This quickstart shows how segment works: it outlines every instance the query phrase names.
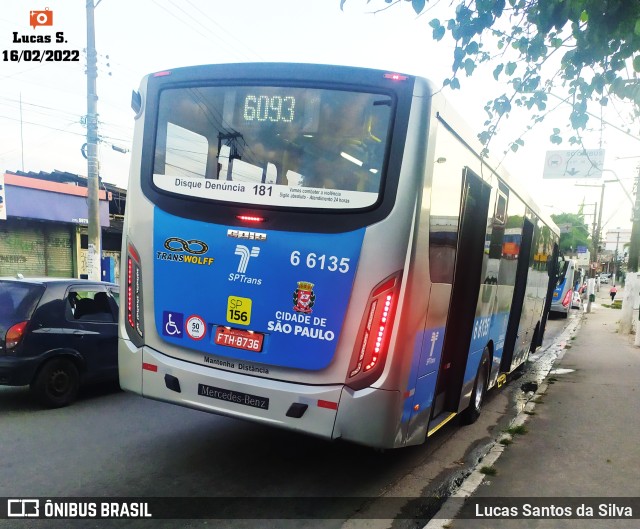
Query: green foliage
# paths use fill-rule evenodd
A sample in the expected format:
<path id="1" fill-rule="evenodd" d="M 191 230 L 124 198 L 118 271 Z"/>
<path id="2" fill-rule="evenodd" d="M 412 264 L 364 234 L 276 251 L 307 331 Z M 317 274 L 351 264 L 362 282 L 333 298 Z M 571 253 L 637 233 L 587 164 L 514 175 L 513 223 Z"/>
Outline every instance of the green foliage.
<path id="1" fill-rule="evenodd" d="M 583 246 L 591 248 L 592 244 L 589 235 L 589 231 L 585 223 L 584 216 L 580 214 L 563 213 L 551 215 L 552 219 L 561 229 L 559 245 L 560 253 L 567 254 L 575 253 L 578 246 Z"/>
<path id="2" fill-rule="evenodd" d="M 636 75 L 640 70 L 640 0 L 452 0 L 453 13 L 447 21 L 432 18 L 429 22 L 434 40 L 441 40 L 448 32 L 455 42 L 452 64 L 452 76 L 444 81 L 444 85 L 456 89 L 460 87 L 459 75 L 471 76 L 480 64 L 490 61 L 497 64 L 493 70 L 495 80 L 505 79 L 508 89 L 487 103 L 485 108 L 489 117 L 486 130 L 479 137 L 486 146 L 496 132 L 498 123 L 514 106 L 545 111 L 547 92 L 559 84 L 569 91 L 567 102 L 574 106 L 569 121 L 577 134 L 569 139 L 570 144 L 580 144 L 580 132 L 588 127 L 587 102 L 594 101 L 606 107 L 611 97 L 634 101 L 636 116 L 640 115 L 640 81 Z M 429 9 L 438 0 L 403 0 L 383 0 L 387 4 L 410 3 L 417 14 L 428 14 Z M 554 129 L 551 141 L 559 145 L 563 140 L 558 129 Z M 559 70 L 555 63 L 545 68 L 552 57 L 557 58 Z M 532 115 L 534 123 L 542 121 L 543 115 Z M 515 151 L 520 144 L 515 141 L 511 148 Z M 374 5 L 381 0 L 367 0 Z M 341 0 L 341 8 L 346 0 Z"/>

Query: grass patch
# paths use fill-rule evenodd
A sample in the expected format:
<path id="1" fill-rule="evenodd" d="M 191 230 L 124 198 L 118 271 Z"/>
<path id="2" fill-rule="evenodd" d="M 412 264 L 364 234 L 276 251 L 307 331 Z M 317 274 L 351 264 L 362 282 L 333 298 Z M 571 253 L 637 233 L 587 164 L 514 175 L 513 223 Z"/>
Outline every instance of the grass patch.
<path id="1" fill-rule="evenodd" d="M 482 466 L 479 471 L 484 474 L 490 476 L 494 476 L 498 473 L 497 472 L 496 468 L 492 466 Z"/>
<path id="2" fill-rule="evenodd" d="M 504 431 L 512 435 L 522 435 L 528 432 L 527 428 L 523 425 L 516 425 L 518 426 L 513 426 Z"/>
<path id="3" fill-rule="evenodd" d="M 534 415 L 537 413 L 534 411 L 526 411 L 525 409 L 524 413 L 528 415 Z"/>
<path id="4" fill-rule="evenodd" d="M 555 377 L 552 376 L 548 378 L 548 382 L 555 382 L 559 380 Z"/>
<path id="5" fill-rule="evenodd" d="M 513 443 L 513 440 L 508 438 L 504 438 L 500 440 L 499 443 L 504 446 L 507 446 Z"/>

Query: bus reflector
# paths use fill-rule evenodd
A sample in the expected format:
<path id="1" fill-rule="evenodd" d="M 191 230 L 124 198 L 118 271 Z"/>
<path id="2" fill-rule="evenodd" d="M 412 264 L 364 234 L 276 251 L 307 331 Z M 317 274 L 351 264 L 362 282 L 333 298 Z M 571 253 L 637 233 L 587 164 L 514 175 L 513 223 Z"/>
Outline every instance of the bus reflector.
<path id="1" fill-rule="evenodd" d="M 144 328 L 142 314 L 143 314 L 142 295 L 142 281 L 139 254 L 130 242 L 127 246 L 127 266 L 126 301 L 126 322 L 130 328 L 135 332 L 129 335 L 136 346 L 141 346 L 143 341 L 139 340 L 144 336 Z"/>
<path id="2" fill-rule="evenodd" d="M 384 364 L 388 348 L 400 283 L 399 277 L 401 273 L 397 273 L 381 282 L 372 290 L 360 333 L 361 338 L 358 344 L 358 353 L 349 369 L 349 378 L 353 378 L 359 375 L 371 375 L 378 371 Z"/>
<path id="3" fill-rule="evenodd" d="M 338 404 L 339 403 L 330 401 L 322 400 L 318 400 L 319 401 L 317 403 L 318 407 L 336 410 L 338 409 Z"/>
<path id="4" fill-rule="evenodd" d="M 259 223 L 263 222 L 266 219 L 263 217 L 247 215 L 237 215 L 236 218 L 242 222 Z"/>
<path id="5" fill-rule="evenodd" d="M 565 295 L 564 300 L 563 298 L 562 305 L 565 307 L 567 307 L 571 301 L 572 299 L 573 293 L 572 289 L 569 289 Z"/>
<path id="6" fill-rule="evenodd" d="M 143 370 L 147 370 L 153 372 L 157 372 L 158 370 L 158 366 L 156 365 L 144 362 L 142 365 Z"/>
<path id="7" fill-rule="evenodd" d="M 153 77 L 161 77 L 171 75 L 171 71 L 170 71 L 166 70 L 168 71 L 163 71 L 153 74 Z"/>

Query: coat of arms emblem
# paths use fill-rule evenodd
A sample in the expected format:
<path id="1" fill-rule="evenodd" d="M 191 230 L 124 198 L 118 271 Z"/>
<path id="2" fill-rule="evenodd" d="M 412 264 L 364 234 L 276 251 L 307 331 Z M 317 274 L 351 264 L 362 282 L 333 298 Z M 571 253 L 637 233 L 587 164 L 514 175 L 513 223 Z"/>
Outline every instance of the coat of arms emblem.
<path id="1" fill-rule="evenodd" d="M 314 284 L 306 281 L 299 281 L 297 284 L 297 288 L 293 294 L 294 311 L 309 314 L 312 312 L 312 308 L 315 302 L 315 295 L 313 291 Z"/>

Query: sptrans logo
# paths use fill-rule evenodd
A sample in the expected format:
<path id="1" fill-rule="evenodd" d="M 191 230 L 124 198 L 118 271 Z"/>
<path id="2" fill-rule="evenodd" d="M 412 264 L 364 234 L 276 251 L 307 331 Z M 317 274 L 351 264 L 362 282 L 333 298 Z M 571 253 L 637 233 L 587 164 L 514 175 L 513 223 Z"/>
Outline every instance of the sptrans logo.
<path id="1" fill-rule="evenodd" d="M 256 247 L 252 247 L 250 251 L 248 247 L 241 245 L 236 245 L 235 255 L 240 255 L 240 260 L 237 271 L 240 274 L 245 274 L 249 261 L 250 257 L 257 257 L 260 252 L 260 248 Z"/>
<path id="2" fill-rule="evenodd" d="M 34 10 L 30 11 L 30 24 L 34 29 L 38 26 L 53 26 L 53 12 L 46 8 L 41 11 Z"/>
<path id="3" fill-rule="evenodd" d="M 240 257 L 236 273 L 230 273 L 228 277 L 228 281 L 235 282 L 237 281 L 242 283 L 260 285 L 262 284 L 262 279 L 245 275 L 249 262 L 253 258 L 257 258 L 260 254 L 260 248 L 255 246 L 250 249 L 247 246 L 238 244 L 235 249 L 235 255 Z"/>

